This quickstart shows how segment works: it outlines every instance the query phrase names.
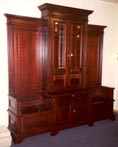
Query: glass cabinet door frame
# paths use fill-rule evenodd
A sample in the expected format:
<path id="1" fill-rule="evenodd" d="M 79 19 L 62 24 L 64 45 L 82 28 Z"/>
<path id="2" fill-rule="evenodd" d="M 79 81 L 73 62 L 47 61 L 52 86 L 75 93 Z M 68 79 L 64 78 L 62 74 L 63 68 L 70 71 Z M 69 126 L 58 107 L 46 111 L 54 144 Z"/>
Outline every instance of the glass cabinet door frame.
<path id="1" fill-rule="evenodd" d="M 53 17 L 52 22 L 52 35 L 53 33 L 52 38 L 52 60 L 53 74 L 60 75 L 62 75 L 66 73 L 67 67 L 68 66 L 67 63 L 67 52 L 69 45 L 67 42 L 68 38 L 67 39 L 68 35 L 68 21 L 66 21 L 63 19 L 54 19 Z"/>
<path id="2" fill-rule="evenodd" d="M 68 87 L 80 87 L 82 84 L 82 69 L 83 51 L 83 23 L 77 21 L 73 21 L 62 19 L 53 18 L 52 20 L 51 18 L 52 32 L 52 69 L 53 79 L 57 79 L 58 81 L 58 82 L 62 80 L 64 85 Z"/>

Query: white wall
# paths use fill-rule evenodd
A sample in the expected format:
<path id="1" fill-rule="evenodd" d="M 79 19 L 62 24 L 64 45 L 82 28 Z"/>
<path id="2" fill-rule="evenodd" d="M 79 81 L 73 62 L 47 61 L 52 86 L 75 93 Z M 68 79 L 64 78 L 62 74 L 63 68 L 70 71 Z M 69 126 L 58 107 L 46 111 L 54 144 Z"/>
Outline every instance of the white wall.
<path id="1" fill-rule="evenodd" d="M 8 89 L 7 66 L 7 45 L 6 24 L 6 19 L 4 15 L 2 14 L 7 13 L 36 17 L 40 17 L 40 12 L 37 7 L 41 4 L 46 3 L 44 2 L 50 3 L 79 8 L 93 10 L 95 11 L 89 17 L 89 23 L 92 24 L 104 25 L 108 27 L 105 29 L 104 42 L 103 63 L 103 73 L 102 84 L 106 86 L 110 86 L 115 87 L 115 89 L 114 98 L 117 99 L 118 95 L 118 66 L 118 61 L 116 61 L 116 59 L 115 55 L 118 50 L 117 35 L 118 37 L 118 23 L 117 16 L 118 12 L 117 11 L 118 5 L 101 1 L 99 0 L 67 0 L 69 1 L 63 0 L 34 0 L 11 0 L 13 1 L 7 0 L 0 0 L 0 52 L 0 125 L 4 125 L 7 126 L 7 121 L 8 115 L 7 117 L 8 100 L 8 96 L 7 98 L 8 93 Z M 117 108 L 118 110 L 118 100 L 116 100 L 114 108 L 116 109 Z"/>

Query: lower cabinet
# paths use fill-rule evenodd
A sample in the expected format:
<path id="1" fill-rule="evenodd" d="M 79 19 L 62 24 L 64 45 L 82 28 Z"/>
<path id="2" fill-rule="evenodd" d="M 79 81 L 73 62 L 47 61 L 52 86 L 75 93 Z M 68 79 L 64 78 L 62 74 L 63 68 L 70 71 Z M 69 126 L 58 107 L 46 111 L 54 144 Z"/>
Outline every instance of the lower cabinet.
<path id="1" fill-rule="evenodd" d="M 15 99 L 13 97 L 9 97 L 9 101 L 10 105 L 8 112 L 9 112 L 9 125 L 8 127 L 10 131 L 13 140 L 16 144 L 21 142 L 24 139 L 30 136 L 41 134 L 46 132 L 50 132 L 52 136 L 53 135 L 56 135 L 58 131 L 68 128 L 84 124 L 87 124 L 92 126 L 94 122 L 99 120 L 108 119 L 114 120 L 115 118 L 113 111 L 113 88 L 104 87 L 100 86 L 101 87 L 95 87 L 92 89 L 86 89 L 82 91 L 82 90 L 78 92 L 71 92 L 59 94 L 49 94 L 47 97 L 49 101 L 48 102 L 50 103 L 42 105 L 37 105 L 35 102 L 35 105 L 27 105 L 23 106 L 17 103 Z M 18 112 L 17 109 L 16 105 L 20 106 Z"/>
<path id="2" fill-rule="evenodd" d="M 83 93 L 74 93 L 61 95 L 57 95 L 53 96 L 53 120 L 52 135 L 56 134 L 59 130 L 70 127 L 76 126 L 80 124 L 90 123 L 91 119 L 90 121 L 90 108 L 92 108 L 90 102 L 91 96 L 90 98 L 89 93 L 85 92 Z"/>

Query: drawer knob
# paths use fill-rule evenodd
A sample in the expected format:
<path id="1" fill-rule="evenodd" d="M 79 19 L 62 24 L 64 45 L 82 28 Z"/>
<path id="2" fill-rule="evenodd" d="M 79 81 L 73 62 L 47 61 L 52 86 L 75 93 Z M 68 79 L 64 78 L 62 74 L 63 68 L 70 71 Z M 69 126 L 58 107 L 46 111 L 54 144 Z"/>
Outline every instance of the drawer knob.
<path id="1" fill-rule="evenodd" d="M 75 96 L 73 93 L 72 97 L 74 98 Z"/>
<path id="2" fill-rule="evenodd" d="M 73 109 L 73 113 L 77 112 L 75 111 L 77 110 Z"/>
<path id="3" fill-rule="evenodd" d="M 53 98 L 53 102 L 55 102 L 55 98 Z"/>

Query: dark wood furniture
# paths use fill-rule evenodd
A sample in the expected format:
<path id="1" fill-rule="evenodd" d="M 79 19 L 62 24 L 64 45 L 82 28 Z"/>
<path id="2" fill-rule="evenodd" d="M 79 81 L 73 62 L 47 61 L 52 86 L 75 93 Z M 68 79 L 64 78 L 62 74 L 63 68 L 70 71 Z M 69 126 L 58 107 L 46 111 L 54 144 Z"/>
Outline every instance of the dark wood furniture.
<path id="1" fill-rule="evenodd" d="M 113 113 L 113 92 L 114 88 L 107 87 L 103 86 L 101 86 L 102 72 L 102 60 L 103 44 L 103 40 L 104 28 L 106 28 L 106 26 L 92 25 L 88 25 L 88 34 L 87 51 L 87 59 L 86 57 L 87 67 L 86 65 L 87 69 L 86 80 L 86 85 L 87 87 L 91 87 L 93 89 L 92 98 L 92 116 L 93 120 L 99 120 L 107 118 L 111 118 L 113 120 L 115 119 Z"/>
<path id="2" fill-rule="evenodd" d="M 105 26 L 88 25 L 88 17 L 93 11 L 72 8 L 50 4 L 44 4 L 39 7 L 43 16 L 40 18 L 35 18 L 5 14 L 7 18 L 8 42 L 8 52 L 9 74 L 9 106 L 8 110 L 9 116 L 9 129 L 14 143 L 19 143 L 26 137 L 47 132 L 51 132 L 51 135 L 55 135 L 59 130 L 83 124 L 93 125 L 94 121 L 109 118 L 113 120 L 114 119 L 113 108 L 113 88 L 101 86 L 102 60 L 102 55 L 103 33 Z"/>

